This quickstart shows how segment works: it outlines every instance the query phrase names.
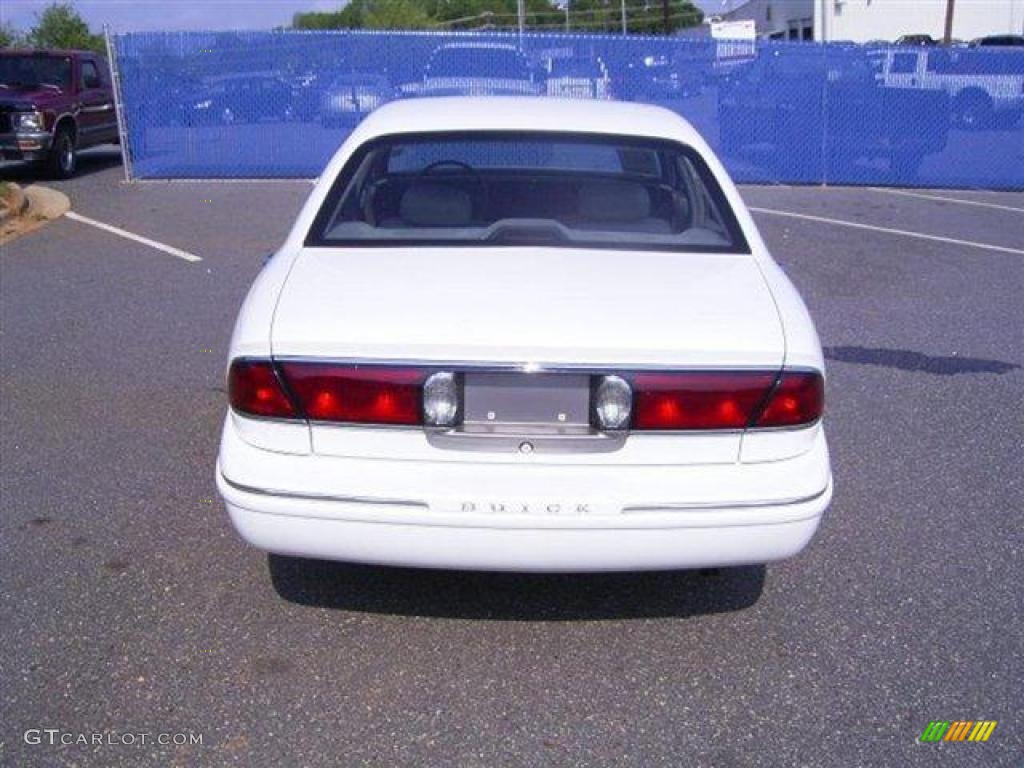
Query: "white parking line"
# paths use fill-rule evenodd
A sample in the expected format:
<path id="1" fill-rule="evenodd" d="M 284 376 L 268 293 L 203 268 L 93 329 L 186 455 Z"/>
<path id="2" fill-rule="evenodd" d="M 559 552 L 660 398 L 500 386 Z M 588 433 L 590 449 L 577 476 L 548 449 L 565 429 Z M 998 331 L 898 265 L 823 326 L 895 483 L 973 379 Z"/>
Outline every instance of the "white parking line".
<path id="1" fill-rule="evenodd" d="M 951 244 L 974 248 L 983 249 L 1019 255 L 1024 255 L 1024 250 L 991 244 L 963 240 L 952 238 L 861 223 L 792 212 L 754 207 L 748 209 L 754 212 L 830 224 L 840 226 L 883 233 L 941 243 Z"/>
<path id="2" fill-rule="evenodd" d="M 1024 213 L 1024 208 L 980 201 L 914 192 L 903 190 L 884 188 L 869 188 L 875 191 L 923 199 L 954 203 Z"/>
<path id="3" fill-rule="evenodd" d="M 139 243 L 190 262 L 198 262 L 202 260 L 200 257 L 188 252 L 130 232 L 119 228 L 81 215 L 69 210 L 64 216 L 72 220 L 80 222 L 113 234 Z"/>

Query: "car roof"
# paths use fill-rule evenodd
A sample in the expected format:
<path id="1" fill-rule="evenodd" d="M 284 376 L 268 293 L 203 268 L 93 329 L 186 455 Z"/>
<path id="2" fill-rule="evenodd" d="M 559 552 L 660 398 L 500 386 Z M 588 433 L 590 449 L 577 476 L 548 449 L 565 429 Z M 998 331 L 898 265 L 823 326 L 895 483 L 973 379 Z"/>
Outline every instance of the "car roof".
<path id="1" fill-rule="evenodd" d="M 94 51 L 73 49 L 29 48 L 9 48 L 0 50 L 0 56 L 27 56 L 50 57 L 100 57 L 101 55 Z"/>
<path id="2" fill-rule="evenodd" d="M 516 97 L 487 96 L 483 97 L 435 97 L 403 99 L 386 104 L 373 111 L 357 128 L 353 138 L 365 141 L 381 136 L 397 134 L 466 131 L 528 131 L 607 134 L 670 139 L 690 144 L 701 144 L 699 136 L 693 127 L 678 114 L 657 106 L 628 102 L 562 99 L 545 97 Z"/>

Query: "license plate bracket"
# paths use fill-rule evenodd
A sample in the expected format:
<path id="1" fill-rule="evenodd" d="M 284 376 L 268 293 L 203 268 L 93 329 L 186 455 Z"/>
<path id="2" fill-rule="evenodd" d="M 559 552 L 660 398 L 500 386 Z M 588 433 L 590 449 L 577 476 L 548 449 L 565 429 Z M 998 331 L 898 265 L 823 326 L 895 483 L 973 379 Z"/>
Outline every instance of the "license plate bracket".
<path id="1" fill-rule="evenodd" d="M 465 424 L 472 424 L 540 426 L 585 428 L 589 426 L 591 387 L 589 374 L 566 374 L 506 372 L 475 372 L 465 374 L 463 398 Z"/>

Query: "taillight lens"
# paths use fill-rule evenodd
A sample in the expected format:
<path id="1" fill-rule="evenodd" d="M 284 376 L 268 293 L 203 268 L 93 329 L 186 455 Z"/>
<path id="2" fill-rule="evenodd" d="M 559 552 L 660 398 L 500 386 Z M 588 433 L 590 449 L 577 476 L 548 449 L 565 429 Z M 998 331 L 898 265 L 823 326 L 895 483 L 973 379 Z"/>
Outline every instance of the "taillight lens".
<path id="1" fill-rule="evenodd" d="M 427 373 L 419 369 L 345 366 L 314 363 L 285 362 L 281 364 L 282 371 L 290 389 L 295 395 L 307 418 L 318 421 L 399 425 L 418 425 L 422 423 L 422 387 Z"/>
<path id="2" fill-rule="evenodd" d="M 296 418 L 298 415 L 288 396 L 284 390 L 272 363 L 268 361 L 239 359 L 232 362 L 228 376 L 228 388 L 230 405 L 238 412 L 255 416 L 277 418 Z"/>
<path id="3" fill-rule="evenodd" d="M 822 375 L 818 372 L 788 371 L 783 373 L 769 400 L 754 425 L 758 427 L 781 427 L 796 426 L 812 423 L 822 416 L 824 407 L 824 383 Z"/>
<path id="4" fill-rule="evenodd" d="M 640 373 L 633 378 L 635 407 L 634 428 L 641 430 L 688 430 L 743 429 L 750 425 L 776 378 L 775 372 L 747 372 Z"/>
<path id="5" fill-rule="evenodd" d="M 242 358 L 232 363 L 229 372 L 229 396 L 232 409 L 253 416 L 343 423 L 450 427 L 462 420 L 460 374 L 412 367 L 365 366 L 293 361 L 280 363 Z M 815 371 L 691 371 L 687 372 L 644 372 L 595 378 L 592 391 L 592 424 L 600 430 L 632 429 L 641 431 L 712 430 L 803 426 L 814 422 L 822 416 L 824 401 L 823 375 Z"/>

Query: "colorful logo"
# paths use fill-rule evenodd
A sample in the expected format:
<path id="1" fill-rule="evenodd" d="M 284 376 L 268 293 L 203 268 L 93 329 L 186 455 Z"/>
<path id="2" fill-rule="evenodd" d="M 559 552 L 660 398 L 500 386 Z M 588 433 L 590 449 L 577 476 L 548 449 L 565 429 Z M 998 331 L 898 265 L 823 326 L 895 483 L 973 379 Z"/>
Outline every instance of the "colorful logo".
<path id="1" fill-rule="evenodd" d="M 931 721 L 925 729 L 919 740 L 923 742 L 936 742 L 940 741 L 955 742 L 983 742 L 988 740 L 997 725 L 997 721 Z"/>

